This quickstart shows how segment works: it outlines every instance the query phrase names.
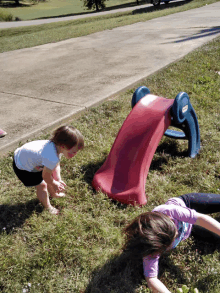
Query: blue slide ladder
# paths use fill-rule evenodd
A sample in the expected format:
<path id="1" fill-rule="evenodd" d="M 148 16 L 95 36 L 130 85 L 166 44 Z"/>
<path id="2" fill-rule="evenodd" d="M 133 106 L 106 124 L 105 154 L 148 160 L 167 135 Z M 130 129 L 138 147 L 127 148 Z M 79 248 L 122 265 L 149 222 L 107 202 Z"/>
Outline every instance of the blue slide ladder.
<path id="1" fill-rule="evenodd" d="M 169 129 L 165 131 L 165 135 L 172 138 L 181 139 L 188 139 L 188 155 L 193 158 L 199 153 L 200 147 L 200 134 L 198 120 L 195 112 L 190 102 L 188 94 L 184 92 L 180 92 L 176 97 L 174 101 L 173 105 L 171 109 L 171 126 L 177 127 L 184 132 L 174 131 Z"/>
<path id="2" fill-rule="evenodd" d="M 174 101 L 173 105 L 171 109 L 171 126 L 178 128 L 183 131 L 179 131 L 168 129 L 165 131 L 164 135 L 171 138 L 180 139 L 184 139 L 188 140 L 188 155 L 193 158 L 199 153 L 200 147 L 200 134 L 198 120 L 195 112 L 190 102 L 188 94 L 184 92 L 180 92 L 176 97 Z M 133 109 L 136 104 L 141 99 L 148 94 L 150 94 L 150 90 L 145 86 L 141 86 L 134 92 L 131 103 Z"/>

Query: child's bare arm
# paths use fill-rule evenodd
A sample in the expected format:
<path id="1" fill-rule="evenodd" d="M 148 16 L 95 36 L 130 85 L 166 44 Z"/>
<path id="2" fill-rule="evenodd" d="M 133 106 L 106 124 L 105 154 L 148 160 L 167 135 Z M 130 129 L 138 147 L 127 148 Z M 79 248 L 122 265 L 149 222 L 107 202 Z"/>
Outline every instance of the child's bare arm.
<path id="1" fill-rule="evenodd" d="M 60 166 L 59 162 L 53 170 L 52 169 L 52 174 L 53 178 L 57 181 L 61 181 Z"/>
<path id="2" fill-rule="evenodd" d="M 42 176 L 44 180 L 47 184 L 49 184 L 53 185 L 55 180 L 54 181 L 53 174 L 53 170 L 49 169 L 46 167 L 43 168 Z"/>
<path id="3" fill-rule="evenodd" d="M 60 192 L 64 190 L 65 188 L 65 183 L 61 181 L 60 183 L 60 181 L 56 181 L 54 177 L 53 176 L 53 171 L 55 170 L 51 170 L 46 167 L 43 168 L 42 176 L 45 182 L 50 185 L 54 188 L 55 192 Z"/>
<path id="4" fill-rule="evenodd" d="M 207 229 L 212 232 L 220 236 L 220 223 L 213 218 L 207 215 L 198 213 L 198 217 L 196 222 L 195 225 L 197 225 Z"/>
<path id="5" fill-rule="evenodd" d="M 156 277 L 152 278 L 147 278 L 146 276 L 145 280 L 146 279 L 148 286 L 152 291 L 154 293 L 171 293 L 161 281 L 157 278 Z"/>
<path id="6" fill-rule="evenodd" d="M 59 162 L 53 170 L 52 175 L 55 180 L 59 182 L 63 185 L 66 186 L 65 182 L 61 179 L 60 169 L 60 165 Z"/>

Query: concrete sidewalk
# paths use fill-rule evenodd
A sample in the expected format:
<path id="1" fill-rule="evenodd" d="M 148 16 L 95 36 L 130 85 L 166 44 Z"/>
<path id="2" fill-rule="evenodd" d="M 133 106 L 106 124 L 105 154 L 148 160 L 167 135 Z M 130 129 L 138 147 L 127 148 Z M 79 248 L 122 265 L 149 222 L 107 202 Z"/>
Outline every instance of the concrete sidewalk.
<path id="1" fill-rule="evenodd" d="M 1 104 L 0 113 L 0 127 L 8 133 L 5 137 L 0 139 L 0 152 L 4 153 L 15 148 L 20 141 L 24 142 L 29 138 L 39 134 L 43 130 L 54 127 L 72 117 L 77 113 L 97 103 L 130 87 L 142 79 L 178 59 L 207 42 L 220 35 L 220 2 L 200 8 L 126 26 L 97 33 L 87 36 L 35 47 L 0 54 L 0 100 Z"/>

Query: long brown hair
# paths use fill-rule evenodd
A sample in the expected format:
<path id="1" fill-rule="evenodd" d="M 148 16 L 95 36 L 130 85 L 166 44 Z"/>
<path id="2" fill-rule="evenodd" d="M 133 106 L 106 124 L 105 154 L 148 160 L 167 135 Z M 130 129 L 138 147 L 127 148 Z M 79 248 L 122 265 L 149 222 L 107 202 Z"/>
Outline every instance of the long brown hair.
<path id="1" fill-rule="evenodd" d="M 141 214 L 132 221 L 124 230 L 126 237 L 126 242 L 124 246 L 124 250 L 132 250 L 134 254 L 138 254 L 144 256 L 156 254 L 161 254 L 165 252 L 171 245 L 176 235 L 177 229 L 173 221 L 166 215 L 162 213 L 158 212 L 148 212 Z"/>
<path id="2" fill-rule="evenodd" d="M 62 126 L 55 130 L 55 131 L 51 139 L 50 140 L 56 144 L 54 145 L 62 146 L 66 146 L 67 149 L 71 149 L 72 147 L 77 146 L 79 150 L 84 148 L 84 139 L 80 131 L 75 128 L 71 126 Z"/>

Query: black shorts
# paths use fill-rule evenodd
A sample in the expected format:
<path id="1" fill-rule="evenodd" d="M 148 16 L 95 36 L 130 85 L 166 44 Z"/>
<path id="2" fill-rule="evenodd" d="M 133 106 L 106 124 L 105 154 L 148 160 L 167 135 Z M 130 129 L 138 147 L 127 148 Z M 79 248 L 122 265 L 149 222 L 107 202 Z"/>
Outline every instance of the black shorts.
<path id="1" fill-rule="evenodd" d="M 42 171 L 36 172 L 31 172 L 24 170 L 22 170 L 18 169 L 16 165 L 14 159 L 13 162 L 13 168 L 15 173 L 21 182 L 27 187 L 31 187 L 39 185 L 43 180 L 42 173 Z"/>

